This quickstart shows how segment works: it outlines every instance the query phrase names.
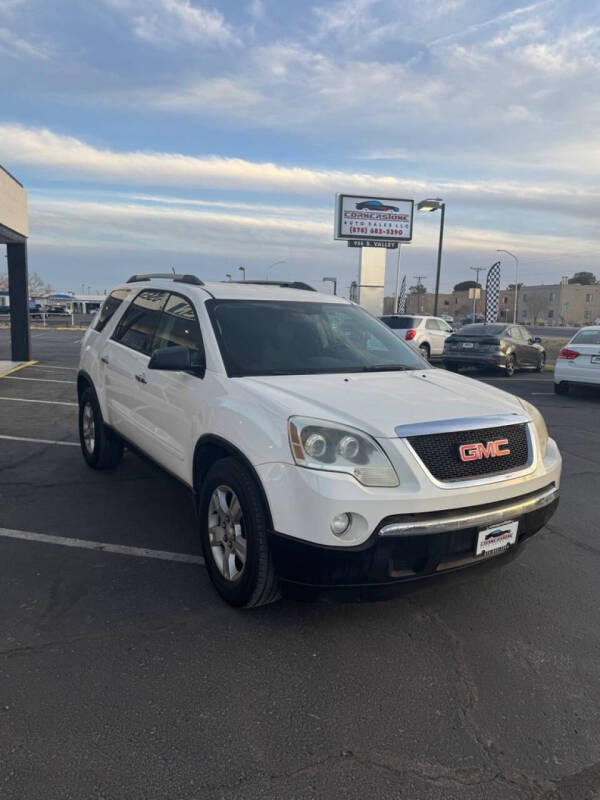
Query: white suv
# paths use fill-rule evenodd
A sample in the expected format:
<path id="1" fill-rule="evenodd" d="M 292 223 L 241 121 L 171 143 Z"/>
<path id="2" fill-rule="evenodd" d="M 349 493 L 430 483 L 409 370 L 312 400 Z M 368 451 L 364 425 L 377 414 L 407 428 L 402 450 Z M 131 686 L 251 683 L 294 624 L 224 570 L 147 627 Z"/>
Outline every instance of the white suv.
<path id="1" fill-rule="evenodd" d="M 194 276 L 135 276 L 111 293 L 83 340 L 78 378 L 80 440 L 85 462 L 97 469 L 117 467 L 125 445 L 144 452 L 195 492 L 201 540 L 209 573 L 220 594 L 233 605 L 257 605 L 277 599 L 281 580 L 320 586 L 382 584 L 426 576 L 484 561 L 533 536 L 552 515 L 558 502 L 561 457 L 539 413 L 530 403 L 471 379 L 432 368 L 383 324 L 355 304 L 306 289 L 232 282 L 205 284 Z"/>
<path id="2" fill-rule="evenodd" d="M 384 323 L 393 330 L 398 337 L 406 341 L 420 352 L 422 356 L 428 360 L 433 357 L 442 357 L 445 341 L 453 333 L 453 329 L 445 320 L 440 317 L 409 315 L 402 315 L 386 315 L 381 318 Z"/>

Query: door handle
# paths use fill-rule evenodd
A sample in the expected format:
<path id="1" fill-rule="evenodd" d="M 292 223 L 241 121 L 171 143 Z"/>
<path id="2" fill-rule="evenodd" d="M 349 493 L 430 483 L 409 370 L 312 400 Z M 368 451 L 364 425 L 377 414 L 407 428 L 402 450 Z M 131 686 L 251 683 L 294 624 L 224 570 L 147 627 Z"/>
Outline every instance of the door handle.
<path id="1" fill-rule="evenodd" d="M 109 360 L 108 357 L 104 356 L 102 356 L 100 360 L 101 360 L 101 362 L 107 365 L 109 364 Z"/>
<path id="2" fill-rule="evenodd" d="M 142 374 L 136 374 L 135 377 L 136 381 L 143 384 L 147 384 L 147 381 L 144 375 Z"/>

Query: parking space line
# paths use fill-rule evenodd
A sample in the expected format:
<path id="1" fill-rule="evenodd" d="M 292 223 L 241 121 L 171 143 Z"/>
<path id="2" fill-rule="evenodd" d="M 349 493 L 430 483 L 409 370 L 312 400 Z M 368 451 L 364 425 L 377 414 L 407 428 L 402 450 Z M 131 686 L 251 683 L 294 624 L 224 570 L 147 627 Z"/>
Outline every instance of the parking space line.
<path id="1" fill-rule="evenodd" d="M 48 365 L 38 362 L 32 362 L 29 368 L 39 368 L 47 370 L 64 370 L 77 371 L 77 367 L 69 367 L 57 365 Z"/>
<path id="2" fill-rule="evenodd" d="M 69 442 L 54 440 L 50 440 L 26 437 L 22 437 L 9 435 L 0 435 L 0 439 L 5 440 L 24 442 L 35 443 L 80 447 L 79 443 L 75 442 Z"/>
<path id="3" fill-rule="evenodd" d="M 78 404 L 74 402 L 59 401 L 55 401 L 36 399 L 15 398 L 13 397 L 0 396 L 0 400 L 8 401 L 13 402 L 19 402 L 36 403 L 47 404 L 76 407 Z"/>
<path id="4" fill-rule="evenodd" d="M 4 375 L 0 377 L 8 379 L 29 381 L 58 383 L 75 385 L 76 381 L 63 380 L 57 379 L 46 379 L 27 377 L 8 375 Z"/>
<path id="5" fill-rule="evenodd" d="M 193 564 L 204 565 L 204 559 L 200 556 L 129 546 L 50 535 L 31 532 L 0 528 L 0 537 L 70 547 L 130 556 Z"/>
<path id="6" fill-rule="evenodd" d="M 5 372 L 0 375 L 0 377 L 6 377 L 19 370 L 32 366 L 38 362 L 34 361 L 28 361 L 11 368 Z"/>

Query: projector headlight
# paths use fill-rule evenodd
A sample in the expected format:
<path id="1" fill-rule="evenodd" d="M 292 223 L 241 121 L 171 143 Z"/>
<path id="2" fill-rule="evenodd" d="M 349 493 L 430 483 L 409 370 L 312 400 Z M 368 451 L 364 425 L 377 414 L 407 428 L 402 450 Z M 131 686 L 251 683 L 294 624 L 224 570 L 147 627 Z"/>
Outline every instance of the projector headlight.
<path id="1" fill-rule="evenodd" d="M 535 428 L 537 434 L 541 456 L 543 459 L 546 455 L 548 439 L 548 433 L 545 421 L 542 415 L 536 407 L 524 399 L 518 398 L 519 402 L 526 413 L 530 416 Z"/>
<path id="2" fill-rule="evenodd" d="M 289 437 L 292 454 L 297 465 L 311 469 L 339 472 L 350 474 L 362 485 L 374 487 L 391 487 L 399 485 L 399 481 L 391 462 L 376 441 L 368 435 L 356 429 L 320 420 L 300 417 L 291 417 L 288 424 Z"/>

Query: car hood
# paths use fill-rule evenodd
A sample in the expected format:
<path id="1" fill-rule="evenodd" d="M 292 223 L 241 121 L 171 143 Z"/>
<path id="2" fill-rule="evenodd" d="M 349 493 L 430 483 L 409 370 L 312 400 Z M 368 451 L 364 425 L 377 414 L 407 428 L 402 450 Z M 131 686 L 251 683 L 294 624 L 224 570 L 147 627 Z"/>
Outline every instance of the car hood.
<path id="1" fill-rule="evenodd" d="M 438 369 L 428 369 L 423 371 L 389 372 L 382 373 L 272 376 L 238 378 L 249 391 L 274 412 L 289 416 L 293 415 L 306 416 L 350 425 L 381 438 L 394 438 L 396 426 L 420 423 L 482 417 L 504 413 L 524 412 L 516 397 L 472 379 Z"/>

